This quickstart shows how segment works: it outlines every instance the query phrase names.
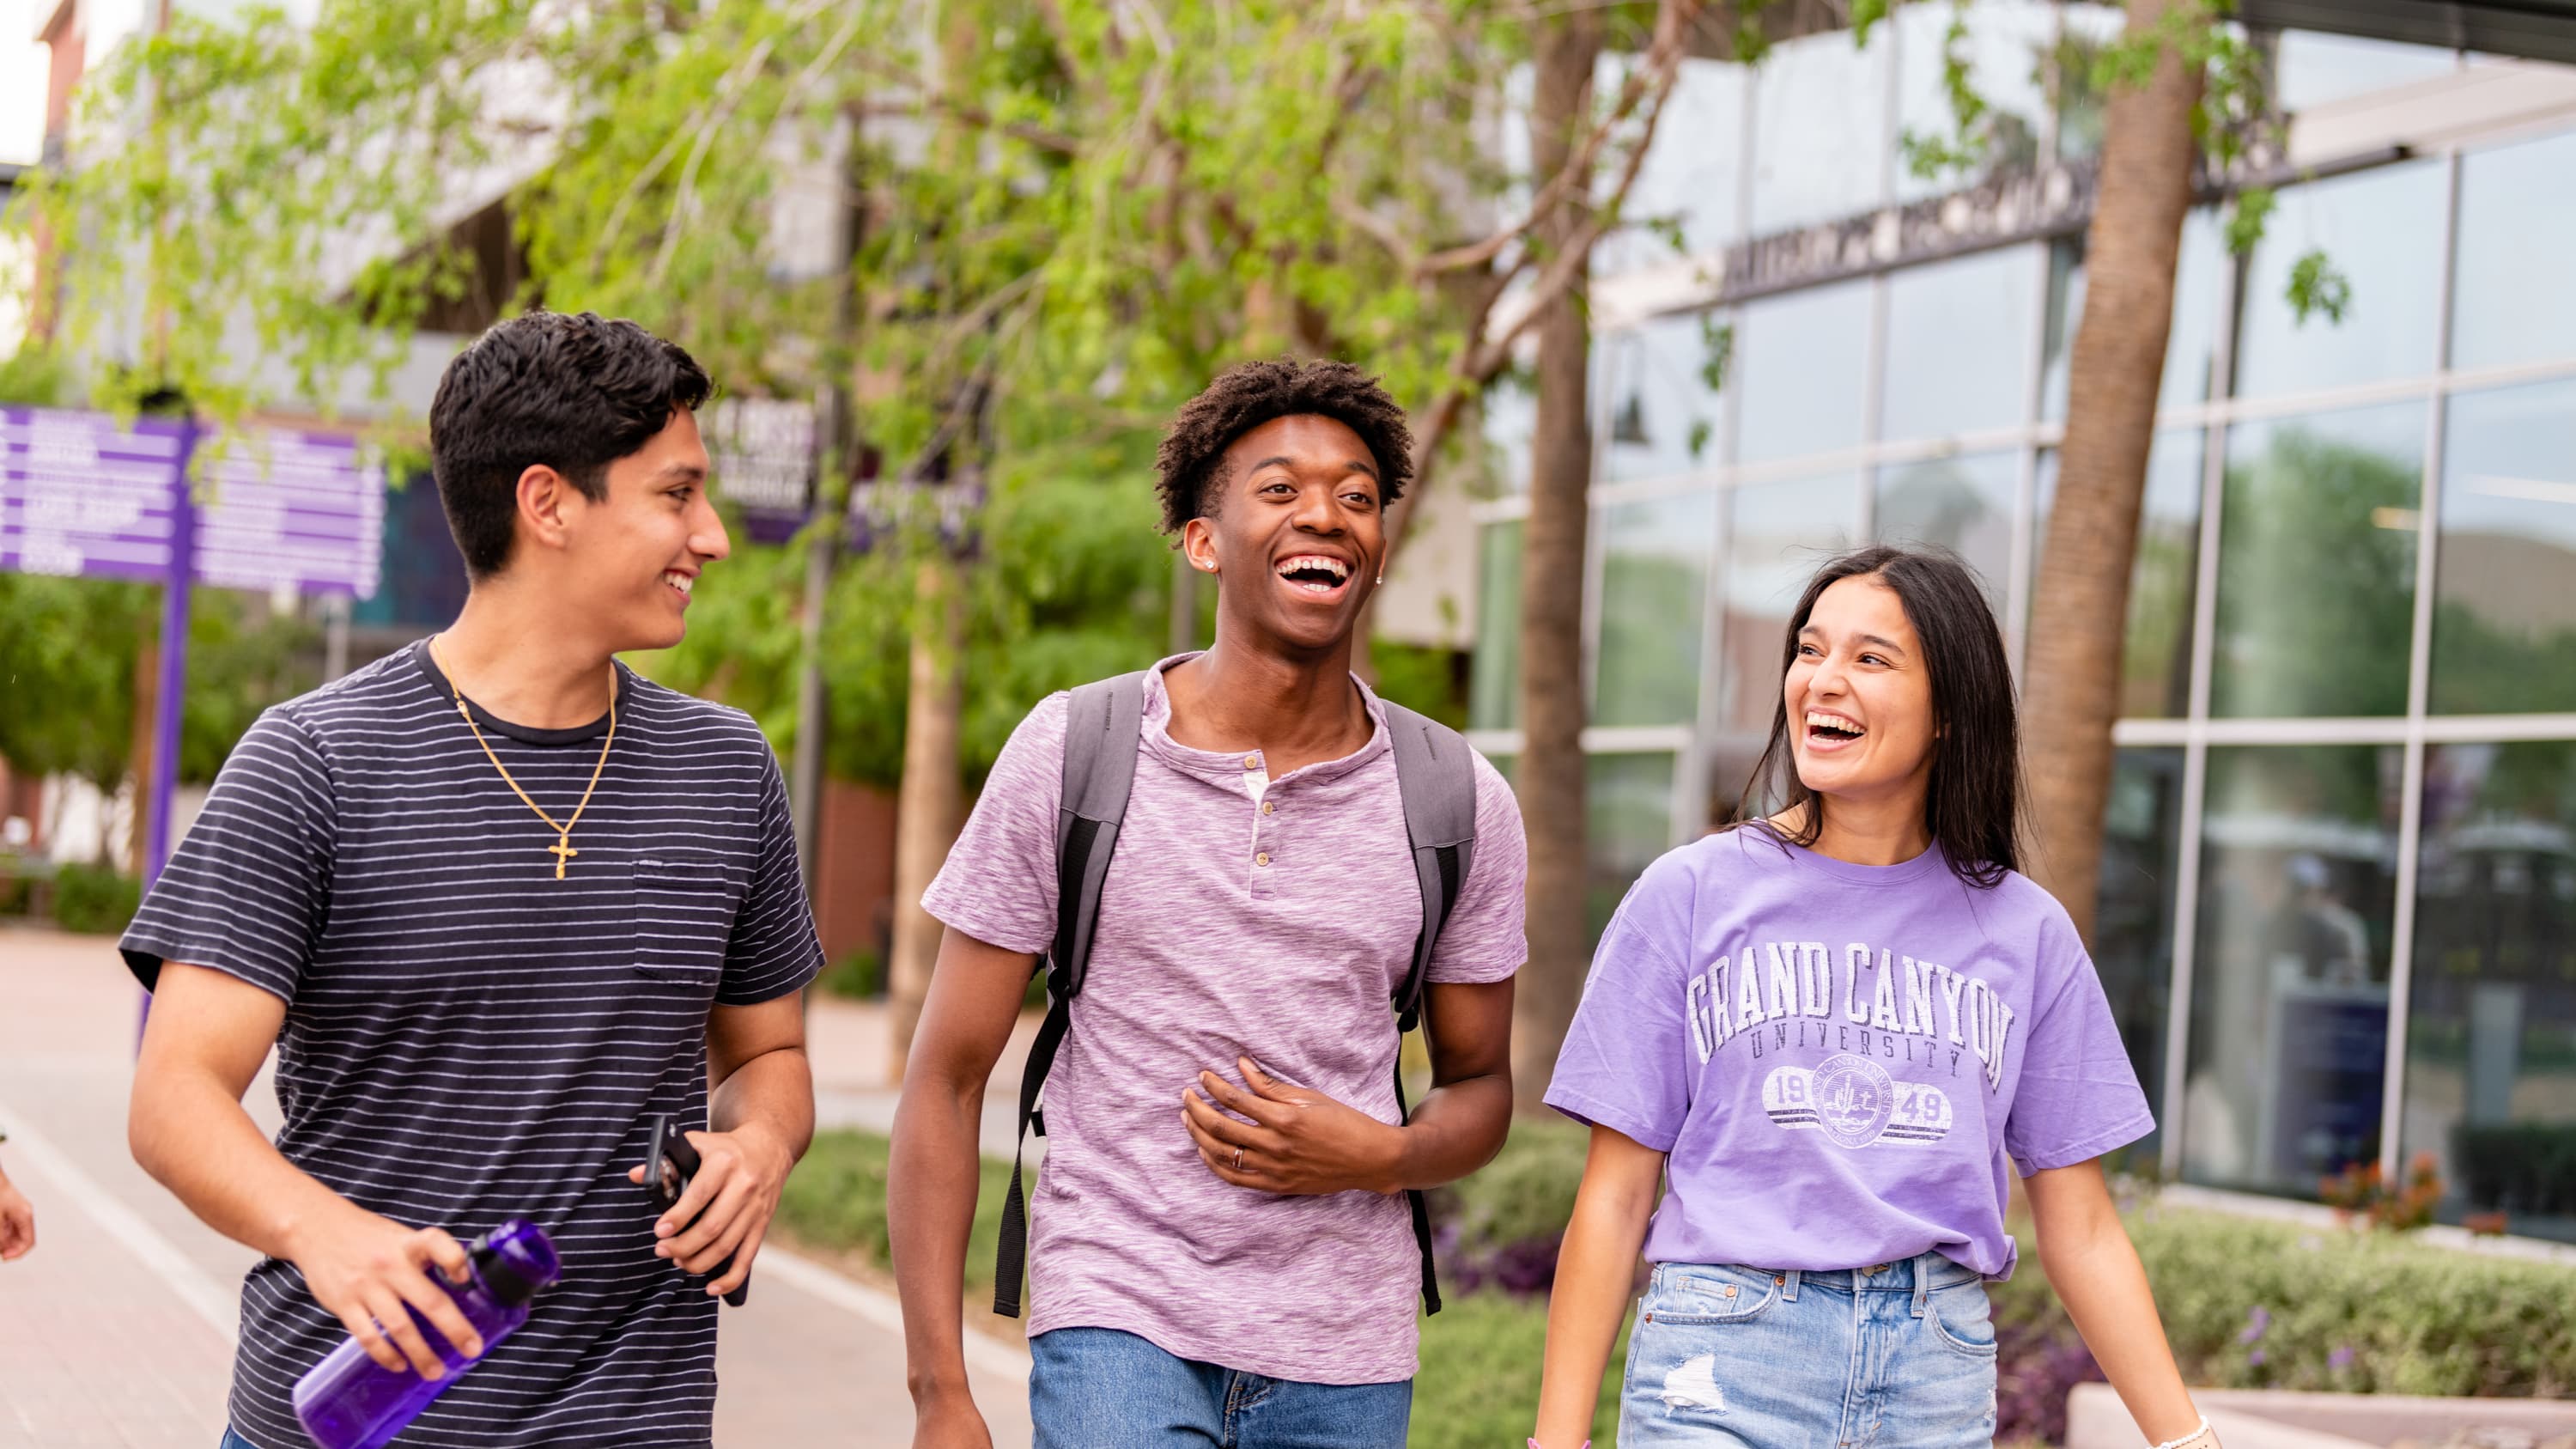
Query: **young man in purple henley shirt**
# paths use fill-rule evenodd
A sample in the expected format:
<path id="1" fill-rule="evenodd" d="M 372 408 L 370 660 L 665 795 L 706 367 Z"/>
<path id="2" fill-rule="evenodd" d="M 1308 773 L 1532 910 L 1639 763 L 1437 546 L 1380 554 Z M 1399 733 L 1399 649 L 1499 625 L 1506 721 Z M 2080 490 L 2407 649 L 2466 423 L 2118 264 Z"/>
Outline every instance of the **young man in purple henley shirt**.
<path id="1" fill-rule="evenodd" d="M 1401 1446 L 1416 1366 L 1419 1256 L 1403 1191 L 1454 1181 L 1492 1158 L 1507 1131 L 1512 977 L 1522 962 L 1526 845 L 1513 796 L 1489 762 L 1475 760 L 1476 839 L 1469 869 L 1428 971 L 1426 1015 L 1435 1087 L 1402 1126 L 1392 1079 L 1399 1043 L 1389 999 L 1407 971 L 1422 912 L 1383 706 L 1350 672 L 1354 628 L 1386 562 L 1384 514 L 1410 476 L 1410 437 L 1402 413 L 1373 380 L 1344 364 L 1271 361 L 1230 368 L 1177 415 L 1158 458 L 1166 529 L 1219 588 L 1215 645 L 1150 671 L 1133 788 L 1103 888 L 1087 973 L 1047 1089 L 1048 1153 L 1030 1205 L 1031 1407 L 1039 1449 L 1196 1445 Z M 889 1209 L 920 1446 L 988 1446 L 962 1361 L 961 1280 L 977 1190 L 977 1127 L 984 1088 L 1057 921 L 1056 836 L 1068 695 L 1042 701 L 1015 731 L 923 907 L 947 926 L 895 1119 Z"/>

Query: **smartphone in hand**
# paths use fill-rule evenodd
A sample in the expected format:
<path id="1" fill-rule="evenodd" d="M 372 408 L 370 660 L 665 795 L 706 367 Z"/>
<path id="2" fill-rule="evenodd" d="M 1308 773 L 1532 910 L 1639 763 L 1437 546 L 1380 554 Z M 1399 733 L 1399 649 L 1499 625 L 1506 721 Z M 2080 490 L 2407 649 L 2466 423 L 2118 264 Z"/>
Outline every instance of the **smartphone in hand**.
<path id="1" fill-rule="evenodd" d="M 701 1166 L 701 1158 L 674 1116 L 659 1113 L 651 1119 L 650 1140 L 644 1172 L 644 1186 L 664 1211 L 678 1203 Z M 747 1302 L 748 1276 L 723 1298 L 725 1303 L 740 1307 Z M 721 1278 L 731 1269 L 733 1259 L 729 1255 L 709 1276 Z"/>

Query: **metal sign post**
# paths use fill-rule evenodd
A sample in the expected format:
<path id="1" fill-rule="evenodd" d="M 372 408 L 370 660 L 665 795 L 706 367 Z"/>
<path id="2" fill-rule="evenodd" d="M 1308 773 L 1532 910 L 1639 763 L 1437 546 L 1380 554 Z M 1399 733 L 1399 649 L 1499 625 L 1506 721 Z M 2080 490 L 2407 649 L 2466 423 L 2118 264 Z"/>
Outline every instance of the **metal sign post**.
<path id="1" fill-rule="evenodd" d="M 151 775 L 144 799 L 147 831 L 143 867 L 144 890 L 149 891 L 167 862 L 170 846 L 186 679 L 198 513 L 187 478 L 187 468 L 198 433 L 192 422 L 181 435 L 172 500 L 169 559 L 163 584 L 164 604 L 160 633 L 153 730 Z"/>

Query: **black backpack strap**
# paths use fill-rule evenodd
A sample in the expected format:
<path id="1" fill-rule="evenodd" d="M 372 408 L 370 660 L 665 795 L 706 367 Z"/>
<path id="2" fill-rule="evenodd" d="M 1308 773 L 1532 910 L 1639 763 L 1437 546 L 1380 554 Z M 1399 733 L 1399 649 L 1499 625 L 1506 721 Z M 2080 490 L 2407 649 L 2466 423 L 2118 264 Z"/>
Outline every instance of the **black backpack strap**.
<path id="1" fill-rule="evenodd" d="M 1477 810 L 1474 760 L 1462 734 L 1411 710 L 1382 701 L 1394 750 L 1400 793 L 1422 901 L 1423 919 L 1405 979 L 1394 995 L 1393 1006 L 1401 1033 L 1420 1025 L 1428 967 L 1472 862 Z M 1407 1195 L 1422 1266 L 1422 1290 L 1426 1314 L 1441 1311 L 1427 1202 L 1419 1190 L 1408 1190 Z M 1399 1052 L 1395 1086 L 1401 1120 L 1410 1120 Z"/>
<path id="2" fill-rule="evenodd" d="M 1138 672 L 1081 686 L 1070 693 L 1057 838 L 1058 899 L 1056 936 L 1044 962 L 1049 1007 L 1023 1070 L 1012 1173 L 1000 1223 L 994 1311 L 1002 1316 L 1019 1317 L 1027 1251 L 1027 1214 L 1023 1162 L 1024 1142 L 1032 1127 L 1045 1136 L 1039 1098 L 1055 1056 L 1070 1026 L 1070 1005 L 1082 986 L 1103 883 L 1132 786 L 1141 731 L 1143 674 Z"/>

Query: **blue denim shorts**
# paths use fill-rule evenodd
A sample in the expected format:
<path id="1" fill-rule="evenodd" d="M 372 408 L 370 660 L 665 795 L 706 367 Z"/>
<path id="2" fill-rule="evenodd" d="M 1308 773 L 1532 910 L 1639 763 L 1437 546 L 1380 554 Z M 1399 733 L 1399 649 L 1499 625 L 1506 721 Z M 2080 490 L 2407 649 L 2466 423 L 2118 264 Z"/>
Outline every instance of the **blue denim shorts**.
<path id="1" fill-rule="evenodd" d="M 1935 1253 L 1870 1268 L 1821 1272 L 1678 1264 L 1656 1265 L 1631 1337 L 1618 1436 L 1620 1448 L 1727 1446 L 1731 1449 L 1828 1449 L 1832 1446 L 1880 1446 L 1884 1449 L 1986 1449 L 1996 1428 L 1996 1338 L 1981 1275 Z"/>
<path id="2" fill-rule="evenodd" d="M 1029 1340 L 1033 1363 L 1029 1394 L 1036 1449 L 1388 1449 L 1401 1449 L 1406 1440 L 1411 1402 L 1410 1381 L 1354 1385 L 1326 1385 L 1275 1379 L 1177 1357 L 1138 1335 L 1102 1328 L 1076 1327 L 1051 1330 Z"/>

